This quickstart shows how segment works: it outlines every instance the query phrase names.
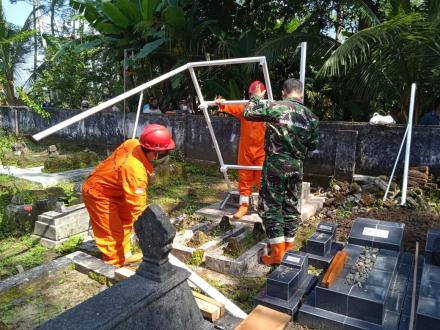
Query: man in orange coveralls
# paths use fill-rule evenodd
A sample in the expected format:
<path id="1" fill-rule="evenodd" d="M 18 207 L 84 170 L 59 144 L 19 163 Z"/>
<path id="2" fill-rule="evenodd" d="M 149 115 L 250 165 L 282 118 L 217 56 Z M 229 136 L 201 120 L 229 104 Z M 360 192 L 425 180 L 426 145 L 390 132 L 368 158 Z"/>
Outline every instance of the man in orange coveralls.
<path id="1" fill-rule="evenodd" d="M 84 183 L 82 190 L 84 202 L 89 213 L 97 246 L 101 252 L 104 261 L 120 267 L 127 263 L 135 261 L 130 252 L 130 237 L 134 223 L 147 207 L 147 194 L 148 176 L 153 173 L 152 161 L 164 157 L 170 150 L 176 147 L 167 128 L 160 125 L 153 124 L 145 127 L 139 139 L 130 139 L 121 144 L 109 157 L 97 166 Z"/>
<path id="2" fill-rule="evenodd" d="M 256 122 L 248 121 L 242 116 L 246 105 L 226 105 L 222 104 L 224 100 L 218 97 L 215 102 L 219 105 L 220 111 L 225 112 L 232 115 L 240 120 L 240 136 L 238 156 L 238 165 L 255 166 L 262 166 L 265 158 L 264 147 L 265 127 L 263 122 Z M 248 213 L 248 209 L 253 185 L 256 185 L 258 192 L 260 185 L 261 171 L 247 170 L 238 170 L 238 178 L 239 176 L 238 188 L 240 195 L 239 208 L 233 217 L 239 219 Z M 259 85 L 261 91 L 265 92 L 265 87 L 263 83 L 259 81 L 253 81 L 250 85 L 248 90 L 250 98 Z"/>

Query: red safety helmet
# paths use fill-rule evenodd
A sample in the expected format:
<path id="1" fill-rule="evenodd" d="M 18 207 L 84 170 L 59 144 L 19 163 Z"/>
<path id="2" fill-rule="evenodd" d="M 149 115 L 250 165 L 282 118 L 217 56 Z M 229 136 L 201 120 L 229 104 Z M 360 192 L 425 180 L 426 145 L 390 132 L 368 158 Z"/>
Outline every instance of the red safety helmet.
<path id="1" fill-rule="evenodd" d="M 140 144 L 145 148 L 149 150 L 156 151 L 163 151 L 170 150 L 175 148 L 175 143 L 172 138 L 170 133 L 167 128 L 161 125 L 156 124 L 152 124 L 145 127 L 142 132 L 139 138 Z"/>
<path id="2" fill-rule="evenodd" d="M 249 95 L 253 95 L 258 85 L 262 86 L 260 88 L 260 89 L 262 92 L 266 90 L 265 87 L 265 85 L 261 82 L 257 80 L 254 80 L 249 86 L 249 90 L 248 88 Z"/>

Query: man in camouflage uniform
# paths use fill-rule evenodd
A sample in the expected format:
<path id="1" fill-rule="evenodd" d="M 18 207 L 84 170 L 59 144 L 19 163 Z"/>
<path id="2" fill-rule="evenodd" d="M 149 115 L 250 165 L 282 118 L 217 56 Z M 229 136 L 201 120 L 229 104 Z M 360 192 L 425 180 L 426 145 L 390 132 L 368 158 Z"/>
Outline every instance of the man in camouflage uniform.
<path id="1" fill-rule="evenodd" d="M 317 150 L 319 134 L 318 130 L 319 122 L 317 117 L 306 107 L 302 104 L 303 90 L 301 82 L 290 78 L 283 83 L 283 101 L 273 101 L 266 105 L 259 100 L 264 96 L 264 92 L 255 93 L 248 103 L 244 112 L 244 118 L 251 121 L 262 121 L 266 122 L 265 150 L 266 154 L 261 181 L 258 210 L 263 222 L 271 247 L 271 254 L 262 257 L 262 262 L 269 265 L 274 264 L 279 264 L 283 257 L 285 251 L 292 248 L 296 229 L 300 219 L 300 208 L 303 173 L 303 161 L 308 151 Z"/>

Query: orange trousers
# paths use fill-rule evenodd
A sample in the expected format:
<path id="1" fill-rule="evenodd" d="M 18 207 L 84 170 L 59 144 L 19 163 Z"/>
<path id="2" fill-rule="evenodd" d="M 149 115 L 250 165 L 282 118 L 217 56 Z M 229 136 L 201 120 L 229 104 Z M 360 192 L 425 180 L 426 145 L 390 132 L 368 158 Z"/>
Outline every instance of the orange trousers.
<path id="1" fill-rule="evenodd" d="M 238 170 L 238 191 L 241 196 L 251 196 L 252 190 L 253 185 L 255 185 L 257 190 L 255 191 L 259 191 L 262 171 L 261 170 L 257 171 L 251 170 Z M 265 157 L 264 153 L 255 158 L 250 159 L 249 155 L 245 155 L 239 154 L 238 165 L 255 166 L 262 166 L 264 162 Z"/>
<path id="2" fill-rule="evenodd" d="M 128 211 L 124 208 L 122 203 L 116 198 L 109 198 L 97 190 L 85 184 L 83 196 L 85 205 L 89 213 L 97 247 L 101 251 L 103 260 L 110 264 L 120 267 L 124 266 L 125 256 L 130 254 L 130 239 L 133 226 L 133 221 L 129 216 Z"/>

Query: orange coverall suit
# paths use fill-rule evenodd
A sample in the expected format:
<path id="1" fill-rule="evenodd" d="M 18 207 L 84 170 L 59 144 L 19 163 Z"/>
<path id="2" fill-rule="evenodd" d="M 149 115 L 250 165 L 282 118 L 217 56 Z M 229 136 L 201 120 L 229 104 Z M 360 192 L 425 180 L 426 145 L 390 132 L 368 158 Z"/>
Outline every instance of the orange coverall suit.
<path id="1" fill-rule="evenodd" d="M 248 121 L 242 116 L 246 105 L 221 105 L 220 110 L 240 119 L 240 136 L 238 156 L 238 165 L 255 166 L 263 166 L 265 155 L 264 149 L 265 127 L 263 122 L 256 122 Z M 241 196 L 250 196 L 252 193 L 252 186 L 256 184 L 258 191 L 260 186 L 261 171 L 245 170 L 238 170 L 238 174 L 239 180 L 238 185 L 238 189 Z"/>
<path id="2" fill-rule="evenodd" d="M 137 139 L 129 139 L 123 143 L 105 160 L 97 166 L 84 183 L 82 190 L 84 202 L 89 213 L 97 247 L 101 250 L 104 261 L 117 266 L 123 266 L 125 259 L 130 253 L 130 236 L 134 222 L 147 207 L 147 193 L 148 175 L 152 174 L 153 168 L 143 152 Z"/>

